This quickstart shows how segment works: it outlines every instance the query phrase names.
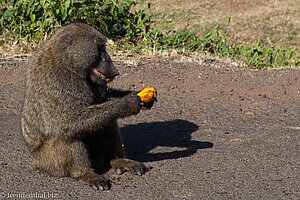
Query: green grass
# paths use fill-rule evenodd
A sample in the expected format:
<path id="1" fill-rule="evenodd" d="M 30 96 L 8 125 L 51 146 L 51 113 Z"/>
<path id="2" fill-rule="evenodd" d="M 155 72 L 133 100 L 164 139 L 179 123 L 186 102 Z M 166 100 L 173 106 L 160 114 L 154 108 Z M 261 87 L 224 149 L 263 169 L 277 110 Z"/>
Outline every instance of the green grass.
<path id="1" fill-rule="evenodd" d="M 295 27 L 295 23 L 283 17 L 276 19 L 277 11 L 263 17 L 256 16 L 250 13 L 248 18 L 239 22 L 235 18 L 224 16 L 220 21 L 215 23 L 203 21 L 194 23 L 206 15 L 195 11 L 196 5 L 202 9 L 210 10 L 214 1 L 196 1 L 188 7 L 169 8 L 162 12 L 152 12 L 149 4 L 136 5 L 134 0 L 89 0 L 79 1 L 71 0 L 53 1 L 31 0 L 19 0 L 17 1 L 3 1 L 0 5 L 0 16 L 1 28 L 0 43 L 4 46 L 10 45 L 15 41 L 27 41 L 28 43 L 19 42 L 20 50 L 24 50 L 31 41 L 38 42 L 43 40 L 45 35 L 50 34 L 58 27 L 79 19 L 84 20 L 89 24 L 97 27 L 110 38 L 114 39 L 118 49 L 125 50 L 129 49 L 138 53 L 143 53 L 151 51 L 160 52 L 171 52 L 175 50 L 179 53 L 187 56 L 195 52 L 204 52 L 209 54 L 233 58 L 244 62 L 253 68 L 293 66 L 299 67 L 300 63 L 299 49 L 294 48 L 292 44 L 298 44 L 296 40 L 299 27 Z M 243 32 L 234 31 L 240 27 L 245 27 L 250 30 L 250 37 L 245 36 Z M 282 42 L 286 43 L 288 37 L 291 47 L 286 45 L 279 47 Z M 255 13 L 256 2 L 248 2 L 253 8 Z M 287 10 L 288 14 L 292 13 L 290 17 L 294 16 L 294 10 Z M 240 9 L 246 9 L 242 3 Z M 265 42 L 258 37 L 266 38 Z M 180 3 L 174 2 L 178 5 L 185 6 Z M 155 22 L 159 17 L 164 18 Z M 284 32 L 280 29 L 285 26 Z M 277 34 L 278 30 L 281 35 Z"/>

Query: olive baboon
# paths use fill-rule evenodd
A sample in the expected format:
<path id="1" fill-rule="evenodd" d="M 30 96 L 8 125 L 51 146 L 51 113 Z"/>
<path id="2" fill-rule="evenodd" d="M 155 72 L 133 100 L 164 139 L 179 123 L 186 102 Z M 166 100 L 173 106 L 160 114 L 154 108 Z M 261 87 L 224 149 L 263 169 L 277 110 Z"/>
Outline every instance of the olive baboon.
<path id="1" fill-rule="evenodd" d="M 82 23 L 73 23 L 57 30 L 39 49 L 28 63 L 28 70 L 25 100 L 22 117 L 22 129 L 23 135 L 34 157 L 34 162 L 36 166 L 54 176 L 68 176 L 87 183 L 97 189 L 107 190 L 111 187 L 109 181 L 99 174 L 111 166 L 119 174 L 128 171 L 134 174 L 142 175 L 147 168 L 141 163 L 125 158 L 122 146 L 122 140 L 116 119 L 138 114 L 142 106 L 140 98 L 136 92 L 109 89 L 108 93 L 107 81 L 111 81 L 119 73 L 105 49 L 106 37 L 89 25 Z"/>

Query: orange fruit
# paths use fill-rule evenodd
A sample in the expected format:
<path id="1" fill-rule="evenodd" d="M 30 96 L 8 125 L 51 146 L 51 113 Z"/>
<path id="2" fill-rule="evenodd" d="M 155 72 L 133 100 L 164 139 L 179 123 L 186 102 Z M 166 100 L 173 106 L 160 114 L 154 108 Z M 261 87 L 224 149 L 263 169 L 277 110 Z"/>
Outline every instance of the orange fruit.
<path id="1" fill-rule="evenodd" d="M 144 88 L 141 92 L 138 93 L 138 96 L 140 96 L 142 102 L 148 103 L 149 102 L 154 101 L 157 97 L 157 92 L 155 88 L 153 87 L 147 86 L 149 87 Z"/>

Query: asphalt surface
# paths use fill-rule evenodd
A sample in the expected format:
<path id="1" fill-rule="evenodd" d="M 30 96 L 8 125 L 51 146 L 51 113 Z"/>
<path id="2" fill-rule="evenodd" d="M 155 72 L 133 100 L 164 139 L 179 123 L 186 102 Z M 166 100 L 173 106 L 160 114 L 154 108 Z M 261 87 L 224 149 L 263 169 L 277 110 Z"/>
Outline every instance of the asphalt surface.
<path id="1" fill-rule="evenodd" d="M 97 191 L 69 178 L 56 178 L 34 168 L 31 155 L 21 135 L 20 115 L 24 96 L 26 70 L 23 63 L 14 63 L 7 61 L 0 63 L 0 199 L 105 199 L 139 200 L 162 199 L 252 199 L 268 200 L 273 199 L 300 199 L 300 70 L 291 68 L 267 70 L 255 70 L 237 67 L 235 63 L 224 63 L 213 60 L 208 60 L 199 64 L 171 58 L 138 58 L 132 66 L 121 59 L 116 62 L 121 75 L 112 82 L 111 87 L 140 90 L 148 85 L 156 87 L 158 94 L 158 101 L 150 111 L 143 111 L 136 116 L 119 120 L 128 157 L 145 163 L 151 170 L 141 177 L 129 174 L 117 175 L 110 171 L 105 175 L 113 181 L 110 191 Z"/>

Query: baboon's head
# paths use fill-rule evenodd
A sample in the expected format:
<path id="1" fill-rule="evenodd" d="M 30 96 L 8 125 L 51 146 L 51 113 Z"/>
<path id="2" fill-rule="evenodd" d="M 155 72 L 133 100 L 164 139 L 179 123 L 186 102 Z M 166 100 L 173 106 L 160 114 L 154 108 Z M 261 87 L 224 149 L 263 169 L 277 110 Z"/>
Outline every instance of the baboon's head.
<path id="1" fill-rule="evenodd" d="M 61 56 L 68 61 L 73 69 L 85 79 L 89 79 L 95 83 L 102 85 L 106 85 L 107 82 L 112 81 L 114 77 L 118 75 L 119 73 L 117 69 L 112 62 L 111 58 L 106 51 L 106 37 L 98 31 L 92 27 L 86 24 L 80 23 L 73 23 L 58 30 L 52 38 L 56 46 L 59 46 L 61 51 Z"/>
<path id="2" fill-rule="evenodd" d="M 110 57 L 106 51 L 105 46 L 106 45 L 102 45 L 101 47 L 100 45 L 98 52 L 99 52 L 99 56 L 97 61 L 95 65 L 91 67 L 92 71 L 90 73 L 90 77 L 92 81 L 98 84 L 102 85 L 112 81 L 115 76 L 119 75 L 119 73 L 117 69 L 112 62 L 111 58 Z"/>

